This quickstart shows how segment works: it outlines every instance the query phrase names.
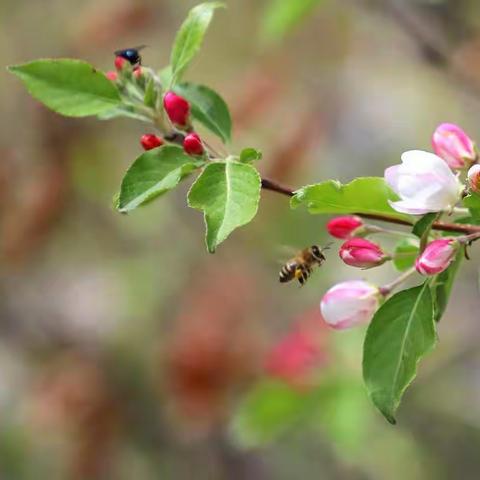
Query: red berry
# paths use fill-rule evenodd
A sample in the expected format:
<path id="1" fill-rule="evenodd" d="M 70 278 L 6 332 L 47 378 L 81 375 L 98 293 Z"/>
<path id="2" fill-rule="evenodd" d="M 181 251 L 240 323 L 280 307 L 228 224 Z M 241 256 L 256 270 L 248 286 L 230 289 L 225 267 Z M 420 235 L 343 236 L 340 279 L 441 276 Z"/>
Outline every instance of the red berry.
<path id="1" fill-rule="evenodd" d="M 190 133 L 185 137 L 183 145 L 185 152 L 190 155 L 199 155 L 203 154 L 204 150 L 201 140 L 198 134 L 194 133 Z"/>
<path id="2" fill-rule="evenodd" d="M 106 76 L 109 80 L 114 81 L 116 81 L 118 77 L 118 75 L 116 71 L 108 71 L 107 73 L 106 71 Z"/>
<path id="3" fill-rule="evenodd" d="M 147 151 L 163 145 L 164 142 L 161 138 L 154 134 L 146 134 L 141 137 L 140 142 L 143 148 Z"/>
<path id="4" fill-rule="evenodd" d="M 181 126 L 187 125 L 190 108 L 190 106 L 187 100 L 171 91 L 170 91 L 165 94 L 164 99 L 164 107 L 167 114 L 172 123 Z"/>
<path id="5" fill-rule="evenodd" d="M 122 70 L 127 62 L 127 60 L 122 57 L 116 55 L 114 63 L 116 69 L 118 70 Z"/>

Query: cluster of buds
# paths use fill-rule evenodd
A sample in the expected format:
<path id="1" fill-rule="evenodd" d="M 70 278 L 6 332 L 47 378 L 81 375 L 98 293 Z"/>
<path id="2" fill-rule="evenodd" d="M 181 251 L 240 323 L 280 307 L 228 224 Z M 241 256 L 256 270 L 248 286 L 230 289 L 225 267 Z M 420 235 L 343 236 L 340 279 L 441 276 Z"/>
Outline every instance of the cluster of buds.
<path id="1" fill-rule="evenodd" d="M 173 128 L 173 132 L 179 130 L 185 133 L 183 137 L 175 136 L 177 143 L 179 138 L 183 138 L 182 142 L 184 150 L 188 155 L 200 156 L 205 154 L 205 148 L 200 136 L 191 130 L 190 115 L 190 104 L 186 99 L 172 91 L 167 91 L 163 96 L 163 109 L 170 123 Z M 144 73 L 140 63 L 140 57 L 135 49 L 128 50 L 119 52 L 114 61 L 115 70 L 106 72 L 106 77 L 112 81 L 120 83 L 127 81 L 136 80 L 138 85 L 144 88 L 146 82 L 143 78 Z M 148 133 L 141 136 L 140 143 L 144 150 L 148 151 L 159 147 L 165 144 L 165 140 L 157 135 L 152 133 Z M 127 53 L 130 57 L 126 58 Z"/>
<path id="2" fill-rule="evenodd" d="M 465 192 L 465 186 L 460 180 L 458 171 L 467 171 L 467 188 L 473 193 L 480 194 L 480 164 L 476 163 L 478 159 L 474 141 L 459 127 L 453 124 L 443 123 L 435 130 L 432 139 L 434 153 L 417 150 L 407 151 L 401 156 L 402 163 L 385 169 L 385 180 L 400 199 L 389 203 L 398 212 L 414 215 L 421 215 L 432 212 L 439 213 L 451 213 Z M 320 309 L 327 324 L 336 329 L 343 329 L 367 323 L 371 320 L 383 297 L 391 293 L 392 289 L 405 280 L 407 275 L 403 275 L 387 287 L 378 287 L 366 282 L 357 280 L 340 283 L 328 290 L 321 302 Z M 385 252 L 381 246 L 364 238 L 373 233 L 389 233 L 402 234 L 366 224 L 357 215 L 336 217 L 328 222 L 327 230 L 333 237 L 345 240 L 339 250 L 339 255 L 345 264 L 364 269 L 376 267 L 395 257 Z M 448 268 L 455 259 L 460 248 L 479 238 L 479 234 L 450 238 L 432 238 L 420 251 L 409 274 L 416 271 L 423 276 L 432 276 L 440 274 Z"/>

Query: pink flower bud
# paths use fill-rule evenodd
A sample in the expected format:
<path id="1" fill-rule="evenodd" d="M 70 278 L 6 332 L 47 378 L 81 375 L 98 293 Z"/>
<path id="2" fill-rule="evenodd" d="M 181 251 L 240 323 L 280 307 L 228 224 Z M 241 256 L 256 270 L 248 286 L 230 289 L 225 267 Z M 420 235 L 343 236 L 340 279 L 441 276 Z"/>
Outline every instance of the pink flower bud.
<path id="1" fill-rule="evenodd" d="M 417 271 L 422 275 L 429 276 L 438 274 L 446 270 L 455 257 L 459 244 L 455 239 L 450 238 L 435 240 L 428 244 L 424 251 L 416 260 L 415 266 Z"/>
<path id="2" fill-rule="evenodd" d="M 146 134 L 141 137 L 140 142 L 143 148 L 147 151 L 163 145 L 164 142 L 161 138 L 154 134 Z"/>
<path id="3" fill-rule="evenodd" d="M 468 174 L 468 180 L 470 188 L 474 193 L 480 194 L 480 166 L 479 164 L 475 164 L 469 169 Z"/>
<path id="4" fill-rule="evenodd" d="M 116 56 L 115 59 L 114 64 L 116 69 L 120 71 L 120 69 L 121 71 L 124 67 L 128 62 L 126 59 L 120 56 Z"/>
<path id="5" fill-rule="evenodd" d="M 136 66 L 133 70 L 133 74 L 136 79 L 138 79 L 142 77 L 143 73 L 141 66 Z"/>
<path id="6" fill-rule="evenodd" d="M 354 267 L 369 268 L 380 265 L 390 258 L 390 257 L 383 252 L 380 246 L 368 240 L 361 238 L 352 238 L 343 243 L 339 251 L 339 256 L 346 264 Z"/>
<path id="7" fill-rule="evenodd" d="M 347 281 L 336 285 L 326 292 L 320 303 L 320 310 L 327 324 L 336 329 L 345 329 L 368 323 L 372 318 L 379 305 L 381 295 L 379 289 L 367 282 L 355 280 L 356 281 Z"/>
<path id="8" fill-rule="evenodd" d="M 170 91 L 165 94 L 164 99 L 164 107 L 167 114 L 172 123 L 176 125 L 183 126 L 187 125 L 190 110 L 190 106 L 187 100 L 171 91 Z"/>
<path id="9" fill-rule="evenodd" d="M 326 226 L 329 234 L 336 238 L 342 239 L 346 239 L 352 236 L 355 230 L 356 230 L 364 225 L 362 219 L 356 216 L 339 216 L 329 221 Z"/>
<path id="10" fill-rule="evenodd" d="M 190 155 L 203 155 L 204 149 L 201 140 L 198 134 L 194 133 L 190 133 L 185 137 L 183 145 L 185 152 Z"/>
<path id="11" fill-rule="evenodd" d="M 475 160 L 476 156 L 474 143 L 464 131 L 458 125 L 447 123 L 443 123 L 437 127 L 432 137 L 432 143 L 434 151 L 441 158 L 453 169 L 459 169 L 463 168 L 471 163 Z"/>
<path id="12" fill-rule="evenodd" d="M 118 75 L 116 71 L 109 71 L 105 74 L 108 79 L 112 81 L 116 81 L 118 77 Z"/>

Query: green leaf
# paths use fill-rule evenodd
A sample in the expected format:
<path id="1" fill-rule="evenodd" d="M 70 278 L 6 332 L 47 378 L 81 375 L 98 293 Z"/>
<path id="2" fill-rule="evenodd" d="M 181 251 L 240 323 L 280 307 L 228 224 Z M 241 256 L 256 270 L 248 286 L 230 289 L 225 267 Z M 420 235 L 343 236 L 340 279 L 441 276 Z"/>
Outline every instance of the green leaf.
<path id="1" fill-rule="evenodd" d="M 480 219 L 480 195 L 478 195 L 473 193 L 468 195 L 463 199 L 463 203 L 465 207 L 469 209 L 472 216 L 475 220 L 475 221 L 479 221 Z"/>
<path id="2" fill-rule="evenodd" d="M 206 86 L 189 83 L 184 83 L 175 86 L 174 91 L 189 101 L 191 106 L 191 113 L 194 118 L 215 134 L 219 136 L 222 140 L 225 143 L 231 140 L 232 121 L 228 107 L 224 100 L 214 91 Z"/>
<path id="3" fill-rule="evenodd" d="M 260 160 L 262 157 L 262 153 L 261 151 L 254 148 L 246 148 L 242 150 L 240 154 L 239 161 L 243 163 L 252 163 L 252 162 Z"/>
<path id="4" fill-rule="evenodd" d="M 159 71 L 158 74 L 162 86 L 165 90 L 172 82 L 172 68 L 170 64 Z"/>
<path id="5" fill-rule="evenodd" d="M 262 33 L 266 41 L 272 41 L 279 40 L 288 33 L 312 12 L 318 6 L 325 2 L 322 0 L 271 0 L 266 10 L 263 18 Z"/>
<path id="6" fill-rule="evenodd" d="M 188 197 L 188 204 L 193 208 L 204 211 L 207 231 L 206 236 L 206 242 L 209 253 L 213 253 L 218 245 L 227 238 L 233 230 L 251 221 L 257 212 L 260 195 L 261 182 L 259 174 L 252 166 L 233 161 L 210 163 L 191 187 Z"/>
<path id="7" fill-rule="evenodd" d="M 416 376 L 417 364 L 423 356 L 433 349 L 436 343 L 436 337 L 432 298 L 428 281 L 423 285 L 399 292 L 384 303 L 376 313 L 367 331 L 364 345 L 363 368 L 363 374 L 368 392 L 373 402 L 390 423 L 396 423 L 395 414 L 403 394 L 406 389 Z"/>
<path id="8" fill-rule="evenodd" d="M 52 110 L 65 116 L 80 117 L 99 114 L 121 104 L 121 100 L 117 88 L 105 75 L 86 62 L 69 59 L 44 59 L 9 67 L 9 71 L 18 76 L 22 81 L 31 95 Z"/>
<path id="9" fill-rule="evenodd" d="M 242 445 L 250 447 L 260 445 L 271 441 L 297 424 L 304 419 L 308 418 L 319 405 L 319 396 L 317 391 L 309 392 L 304 392 L 292 388 L 283 382 L 270 380 L 261 382 L 252 390 L 241 404 L 233 419 L 232 428 L 235 437 Z"/>
<path id="10" fill-rule="evenodd" d="M 410 216 L 395 211 L 387 202 L 398 200 L 395 194 L 385 182 L 383 178 L 377 177 L 360 177 L 345 185 L 335 180 L 330 180 L 317 184 L 306 186 L 297 191 L 291 200 L 291 207 L 295 208 L 301 204 L 305 205 L 311 214 L 327 214 L 350 213 L 387 215 L 388 217 L 410 221 Z"/>
<path id="11" fill-rule="evenodd" d="M 199 49 L 212 18 L 215 9 L 225 5 L 220 2 L 207 2 L 198 5 L 191 10 L 181 27 L 176 36 L 171 55 L 172 79 L 174 83 L 179 80 L 187 67 Z"/>
<path id="12" fill-rule="evenodd" d="M 156 107 L 158 92 L 156 83 L 153 77 L 150 77 L 146 86 L 144 99 L 144 103 L 147 107 L 154 108 Z"/>
<path id="13" fill-rule="evenodd" d="M 428 213 L 421 217 L 415 224 L 413 228 L 412 233 L 418 237 L 418 238 L 422 238 L 425 233 L 430 230 L 431 227 L 438 217 L 438 213 L 434 212 L 435 213 Z"/>
<path id="14" fill-rule="evenodd" d="M 431 287 L 432 295 L 434 303 L 434 317 L 436 322 L 440 321 L 447 307 L 454 281 L 464 257 L 464 250 L 462 247 L 458 252 L 456 258 L 446 270 L 434 277 Z"/>
<path id="15" fill-rule="evenodd" d="M 146 152 L 136 159 L 127 172 L 122 181 L 118 203 L 118 209 L 122 212 L 128 212 L 162 194 L 178 185 L 181 180 L 195 169 L 201 166 L 202 162 L 194 161 L 191 156 L 186 155 L 181 147 L 177 146 L 163 146 Z"/>
<path id="16" fill-rule="evenodd" d="M 152 119 L 136 111 L 134 107 L 129 105 L 122 105 L 105 111 L 97 115 L 98 120 L 109 120 L 120 117 L 124 117 L 142 121 L 150 124 Z"/>
<path id="17" fill-rule="evenodd" d="M 393 262 L 395 267 L 398 271 L 405 271 L 414 266 L 416 258 L 419 253 L 419 241 L 415 239 L 411 238 L 404 238 L 397 243 L 395 247 L 394 256 Z"/>

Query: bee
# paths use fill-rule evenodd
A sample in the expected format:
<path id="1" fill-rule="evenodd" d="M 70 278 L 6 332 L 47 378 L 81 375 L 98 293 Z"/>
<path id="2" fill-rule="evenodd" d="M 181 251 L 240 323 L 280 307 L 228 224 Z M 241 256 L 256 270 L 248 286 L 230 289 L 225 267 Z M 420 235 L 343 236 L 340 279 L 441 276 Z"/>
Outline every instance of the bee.
<path id="1" fill-rule="evenodd" d="M 321 266 L 326 259 L 322 252 L 330 247 L 327 246 L 322 249 L 316 245 L 314 245 L 298 252 L 296 256 L 289 260 L 285 264 L 281 269 L 279 275 L 279 280 L 282 284 L 288 282 L 294 279 L 298 280 L 301 286 L 303 286 L 311 274 L 314 266 L 316 265 Z"/>
<path id="2" fill-rule="evenodd" d="M 115 55 L 123 58 L 129 62 L 133 66 L 137 65 L 141 65 L 142 60 L 139 51 L 146 47 L 142 44 L 141 46 L 130 48 L 115 51 L 114 53 Z"/>

